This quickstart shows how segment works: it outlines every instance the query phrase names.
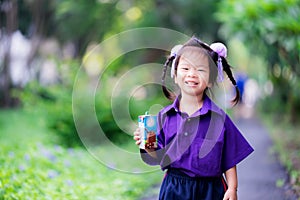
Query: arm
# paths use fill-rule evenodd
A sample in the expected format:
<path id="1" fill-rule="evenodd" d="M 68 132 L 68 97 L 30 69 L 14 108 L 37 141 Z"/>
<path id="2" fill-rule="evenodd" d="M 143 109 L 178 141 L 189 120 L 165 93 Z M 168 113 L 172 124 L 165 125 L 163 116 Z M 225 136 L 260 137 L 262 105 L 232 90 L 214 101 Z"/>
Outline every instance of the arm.
<path id="1" fill-rule="evenodd" d="M 233 167 L 229 169 L 225 172 L 225 176 L 227 181 L 228 187 L 227 191 L 225 193 L 223 200 L 237 200 L 237 189 L 238 185 L 237 174 L 236 166 Z"/>

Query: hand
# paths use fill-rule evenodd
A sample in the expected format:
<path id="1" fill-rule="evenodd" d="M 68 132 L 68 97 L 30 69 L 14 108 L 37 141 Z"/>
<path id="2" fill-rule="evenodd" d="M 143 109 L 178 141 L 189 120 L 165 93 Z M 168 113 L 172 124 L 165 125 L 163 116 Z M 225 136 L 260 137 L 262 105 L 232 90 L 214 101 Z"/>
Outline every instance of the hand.
<path id="1" fill-rule="evenodd" d="M 140 145 L 141 141 L 141 137 L 140 135 L 141 133 L 140 128 L 137 128 L 134 133 L 133 139 L 137 142 L 135 142 L 136 145 Z M 144 150 L 149 153 L 151 153 L 155 151 L 155 148 L 150 146 L 151 147 L 146 147 Z"/>
<path id="2" fill-rule="evenodd" d="M 141 141 L 140 134 L 140 128 L 137 128 L 134 133 L 134 137 L 133 138 L 136 142 L 135 143 L 136 145 L 140 145 Z"/>
<path id="3" fill-rule="evenodd" d="M 237 200 L 237 190 L 233 188 L 228 188 L 226 192 L 225 193 L 223 200 Z"/>
<path id="4" fill-rule="evenodd" d="M 135 142 L 136 145 L 140 145 L 141 141 L 141 138 L 140 134 L 141 134 L 140 128 L 137 128 L 134 133 L 133 139 L 137 142 Z M 150 148 L 145 148 L 145 150 L 148 154 L 154 158 L 157 158 L 156 151 L 155 153 L 155 148 L 152 148 L 148 149 Z"/>

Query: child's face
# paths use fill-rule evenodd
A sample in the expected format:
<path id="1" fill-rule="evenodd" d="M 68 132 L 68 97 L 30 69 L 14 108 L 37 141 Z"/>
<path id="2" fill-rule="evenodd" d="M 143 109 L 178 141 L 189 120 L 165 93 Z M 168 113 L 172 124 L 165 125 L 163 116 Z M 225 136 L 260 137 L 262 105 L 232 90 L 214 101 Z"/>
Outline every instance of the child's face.
<path id="1" fill-rule="evenodd" d="M 182 95 L 186 94 L 188 95 L 197 96 L 202 95 L 206 88 L 212 86 L 209 82 L 209 72 L 210 74 L 208 56 L 202 52 L 199 48 L 195 47 L 185 47 L 184 51 L 180 58 L 177 69 L 177 73 L 175 77 L 175 83 L 180 87 Z"/>

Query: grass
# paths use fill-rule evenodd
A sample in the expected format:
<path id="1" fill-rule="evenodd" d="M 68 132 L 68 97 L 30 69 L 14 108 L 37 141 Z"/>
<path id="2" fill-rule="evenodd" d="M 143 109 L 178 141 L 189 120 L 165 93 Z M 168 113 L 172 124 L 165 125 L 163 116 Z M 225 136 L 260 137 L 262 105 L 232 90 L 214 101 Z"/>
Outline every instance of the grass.
<path id="1" fill-rule="evenodd" d="M 162 173 L 158 171 L 151 173 L 143 173 L 137 174 L 120 172 L 120 170 L 115 170 L 110 166 L 101 163 L 84 148 L 65 148 L 55 144 L 55 138 L 46 127 L 46 119 L 45 115 L 39 112 L 30 112 L 22 110 L 0 110 L 0 144 L 1 148 L 0 155 L 0 200 L 25 199 L 105 199 L 120 199 L 124 200 L 129 199 L 137 199 L 152 185 L 161 181 Z M 112 167 L 115 168 L 135 169 L 137 171 L 147 169 L 154 169 L 152 168 L 145 168 L 144 164 L 138 160 L 129 161 L 124 157 L 120 158 L 116 151 L 107 146 L 102 146 L 92 151 L 111 158 L 115 158 L 110 161 L 115 162 Z M 132 152 L 137 150 L 133 144 L 127 144 L 123 148 Z"/>

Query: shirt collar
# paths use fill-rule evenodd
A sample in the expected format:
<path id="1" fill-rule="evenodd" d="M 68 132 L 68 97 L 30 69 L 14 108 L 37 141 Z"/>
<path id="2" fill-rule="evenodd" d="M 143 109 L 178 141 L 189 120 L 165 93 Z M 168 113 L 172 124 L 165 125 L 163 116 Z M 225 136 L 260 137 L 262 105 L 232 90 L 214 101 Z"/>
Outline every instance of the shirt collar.
<path id="1" fill-rule="evenodd" d="M 224 113 L 224 111 L 220 108 L 205 94 L 203 98 L 204 98 L 202 108 L 201 108 L 193 115 L 204 115 L 208 113 L 210 111 L 212 111 L 220 115 L 223 115 Z M 168 112 L 175 111 L 175 112 L 179 112 L 179 108 L 180 94 L 174 101 L 171 105 L 166 106 L 162 111 L 161 113 L 164 114 Z"/>

